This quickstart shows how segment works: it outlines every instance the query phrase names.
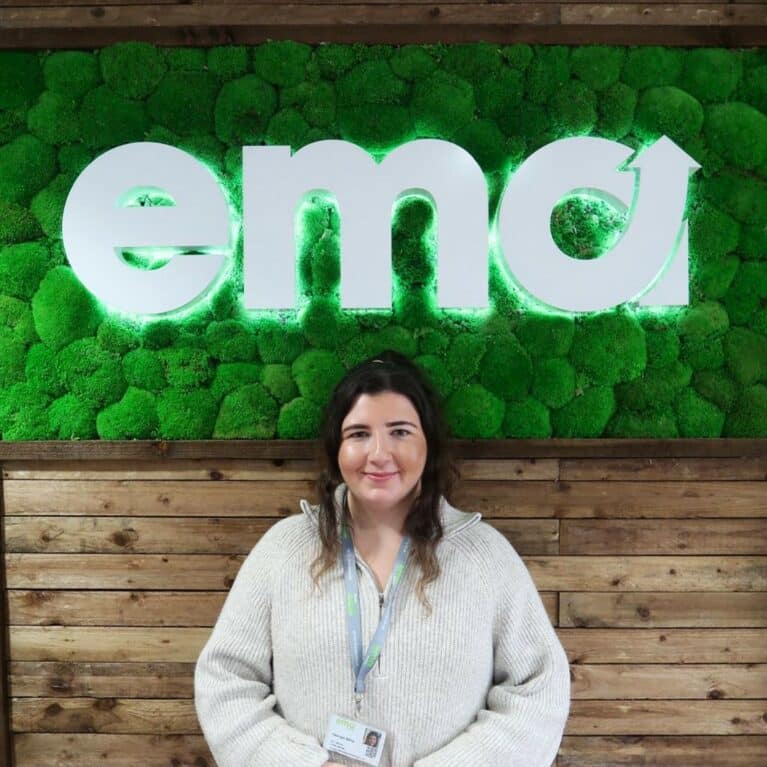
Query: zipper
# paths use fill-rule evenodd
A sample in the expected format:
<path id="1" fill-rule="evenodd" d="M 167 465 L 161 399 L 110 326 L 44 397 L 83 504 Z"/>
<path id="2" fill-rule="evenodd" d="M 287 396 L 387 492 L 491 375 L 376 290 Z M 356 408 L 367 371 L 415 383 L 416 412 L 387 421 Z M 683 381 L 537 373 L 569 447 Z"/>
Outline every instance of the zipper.
<path id="1" fill-rule="evenodd" d="M 371 569 L 355 550 L 355 558 L 361 569 L 364 569 L 368 574 L 378 594 L 379 608 L 379 623 L 382 615 L 385 598 L 384 592 L 378 591 L 378 585 Z M 376 677 L 382 677 L 381 662 L 381 657 L 382 653 L 379 653 L 376 663 Z"/>
<path id="2" fill-rule="evenodd" d="M 384 593 L 379 591 L 379 623 L 381 618 L 383 610 L 384 602 Z M 377 663 L 377 676 L 382 677 L 381 662 L 381 658 L 382 652 L 378 654 Z"/>

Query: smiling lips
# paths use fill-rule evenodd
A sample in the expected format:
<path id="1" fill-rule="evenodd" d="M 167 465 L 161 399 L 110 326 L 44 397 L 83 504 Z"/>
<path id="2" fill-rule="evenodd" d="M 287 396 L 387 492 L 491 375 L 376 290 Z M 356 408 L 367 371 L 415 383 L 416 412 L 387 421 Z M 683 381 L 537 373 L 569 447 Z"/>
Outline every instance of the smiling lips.
<path id="1" fill-rule="evenodd" d="M 365 477 L 374 481 L 384 481 L 393 477 L 396 476 L 397 472 L 390 472 L 386 473 L 365 473 Z"/>

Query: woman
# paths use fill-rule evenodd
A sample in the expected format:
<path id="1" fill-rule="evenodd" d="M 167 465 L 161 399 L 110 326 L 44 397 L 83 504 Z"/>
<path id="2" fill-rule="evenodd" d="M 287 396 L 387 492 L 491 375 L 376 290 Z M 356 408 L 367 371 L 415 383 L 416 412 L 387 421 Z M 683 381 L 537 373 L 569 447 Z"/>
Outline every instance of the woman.
<path id="1" fill-rule="evenodd" d="M 385 767 L 550 767 L 558 750 L 569 709 L 570 680 L 568 662 L 524 563 L 506 539 L 477 515 L 456 510 L 444 498 L 450 480 L 446 444 L 435 395 L 415 365 L 401 355 L 390 352 L 356 367 L 338 384 L 327 409 L 323 441 L 326 465 L 319 482 L 320 505 L 300 503 L 303 513 L 277 522 L 262 538 L 244 561 L 195 670 L 195 698 L 199 722 L 219 767 L 328 767 L 369 764 Z M 381 734 L 376 761 L 364 757 L 363 733 L 372 728 Z M 351 742 L 359 731 L 359 751 Z"/>

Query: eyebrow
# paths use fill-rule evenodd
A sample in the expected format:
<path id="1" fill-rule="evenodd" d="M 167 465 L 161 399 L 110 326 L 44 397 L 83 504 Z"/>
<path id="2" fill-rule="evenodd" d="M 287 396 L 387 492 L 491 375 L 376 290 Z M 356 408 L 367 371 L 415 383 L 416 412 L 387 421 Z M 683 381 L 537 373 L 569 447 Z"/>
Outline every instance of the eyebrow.
<path id="1" fill-rule="evenodd" d="M 395 421 L 385 423 L 387 427 L 392 427 L 406 425 L 410 426 L 417 429 L 417 425 L 411 422 L 405 420 Z M 367 424 L 359 423 L 357 424 L 352 424 L 347 426 L 342 429 L 342 433 L 350 430 L 363 429 L 369 428 Z"/>

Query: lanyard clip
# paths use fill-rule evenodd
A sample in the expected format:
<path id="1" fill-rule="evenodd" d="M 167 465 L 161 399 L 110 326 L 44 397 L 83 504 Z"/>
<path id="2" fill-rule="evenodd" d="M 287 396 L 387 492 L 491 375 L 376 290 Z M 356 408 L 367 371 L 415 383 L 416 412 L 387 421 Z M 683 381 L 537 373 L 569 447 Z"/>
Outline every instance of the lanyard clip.
<path id="1" fill-rule="evenodd" d="M 356 715 L 360 714 L 362 698 L 362 694 L 358 693 L 355 693 L 354 697 L 355 701 L 355 707 Z"/>

